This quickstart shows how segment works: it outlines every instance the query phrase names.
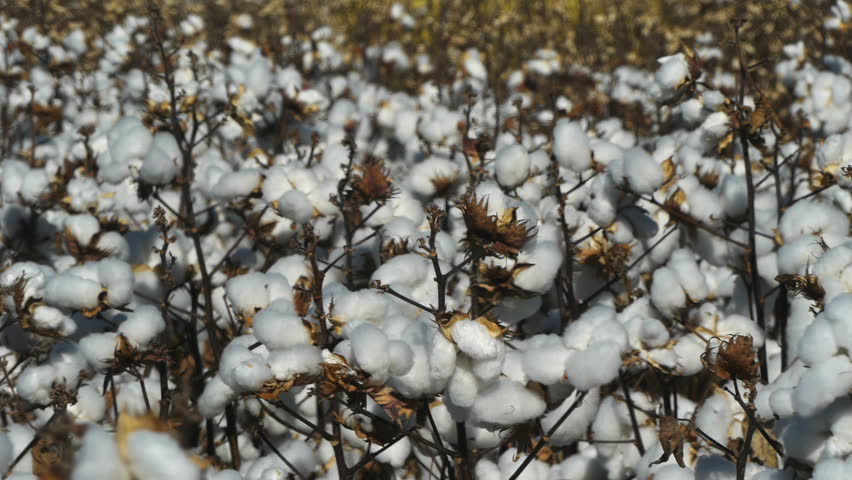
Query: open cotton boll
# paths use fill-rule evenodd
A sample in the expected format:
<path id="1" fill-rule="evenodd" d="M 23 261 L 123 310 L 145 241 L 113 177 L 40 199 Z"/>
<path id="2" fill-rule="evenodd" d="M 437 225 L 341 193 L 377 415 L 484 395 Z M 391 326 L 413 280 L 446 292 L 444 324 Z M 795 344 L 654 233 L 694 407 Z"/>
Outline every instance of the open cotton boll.
<path id="1" fill-rule="evenodd" d="M 535 243 L 530 250 L 523 249 L 518 257 L 518 262 L 533 264 L 528 268 L 524 269 L 514 276 L 513 282 L 516 286 L 529 292 L 544 294 L 552 288 L 554 280 L 562 265 L 563 251 L 556 243 L 539 241 Z"/>
<path id="2" fill-rule="evenodd" d="M 651 286 L 651 300 L 655 307 L 665 316 L 670 316 L 686 305 L 687 297 L 680 283 L 680 279 L 675 271 L 667 267 L 661 267 L 656 270 L 653 275 L 653 282 Z"/>
<path id="3" fill-rule="evenodd" d="M 567 119 L 561 119 L 555 124 L 553 136 L 553 153 L 560 165 L 575 172 L 583 172 L 591 167 L 592 157 L 592 153 L 588 137 L 582 128 L 579 123 L 571 121 Z"/>
<path id="4" fill-rule="evenodd" d="M 165 330 L 165 322 L 160 309 L 151 305 L 140 305 L 134 311 L 127 314 L 127 319 L 119 325 L 118 332 L 124 336 L 135 348 L 143 348 L 147 347 L 153 339 Z"/>
<path id="5" fill-rule="evenodd" d="M 556 335 L 536 335 L 525 342 L 522 356 L 523 370 L 529 379 L 547 385 L 561 382 L 565 373 L 565 366 L 569 353 L 564 344 L 561 337 Z"/>
<path id="6" fill-rule="evenodd" d="M 446 390 L 446 403 L 454 417 L 459 417 L 453 410 L 470 408 L 473 404 L 479 391 L 482 382 L 472 371 L 469 358 L 460 358 L 457 362 L 455 371 L 453 373 Z"/>
<path id="7" fill-rule="evenodd" d="M 550 443 L 555 446 L 568 446 L 586 437 L 587 430 L 597 413 L 600 403 L 600 390 L 596 388 L 588 391 L 582 401 L 560 425 L 551 436 Z M 574 403 L 581 391 L 576 390 L 565 398 L 559 406 L 548 412 L 541 418 L 541 426 L 544 431 L 549 432 Z"/>
<path id="8" fill-rule="evenodd" d="M 260 170 L 254 169 L 243 169 L 238 171 L 229 173 L 221 177 L 214 188 L 216 197 L 224 201 L 230 201 L 242 197 L 247 196 L 261 186 L 262 179 Z"/>
<path id="9" fill-rule="evenodd" d="M 71 480 L 126 480 L 130 478 L 129 473 L 123 463 L 118 448 L 118 444 L 114 436 L 99 426 L 90 424 L 86 426 L 85 434 L 82 441 L 82 445 L 76 453 L 74 465 L 71 475 Z"/>
<path id="10" fill-rule="evenodd" d="M 18 395 L 25 400 L 40 405 L 46 405 L 50 404 L 51 400 L 50 392 L 52 391 L 54 382 L 57 378 L 57 372 L 55 368 L 49 364 L 43 365 L 31 366 L 24 369 L 17 378 L 16 389 Z"/>
<path id="11" fill-rule="evenodd" d="M 686 82 L 689 74 L 689 65 L 683 53 L 678 53 L 674 55 L 662 57 L 657 60 L 659 66 L 655 74 L 655 80 L 660 89 L 663 94 L 663 98 L 670 98 L 678 88 Z"/>
<path id="12" fill-rule="evenodd" d="M 451 333 L 453 340 L 460 350 L 475 359 L 486 359 L 495 357 L 499 353 L 500 345 L 498 340 L 493 337 L 487 327 L 477 321 L 469 320 L 461 320 L 454 323 L 451 328 Z"/>
<path id="13" fill-rule="evenodd" d="M 847 355 L 838 355 L 812 366 L 804 372 L 793 394 L 793 404 L 796 412 L 803 416 L 810 416 L 819 412 L 837 398 L 847 393 L 852 386 L 852 363 Z"/>
<path id="14" fill-rule="evenodd" d="M 230 278 L 226 283 L 225 288 L 226 294 L 234 309 L 238 315 L 248 316 L 252 316 L 258 311 L 268 306 L 269 302 L 269 293 L 267 289 L 267 279 L 265 274 L 256 272 L 246 274 Z"/>
<path id="15" fill-rule="evenodd" d="M 708 288 L 704 276 L 695 260 L 694 255 L 689 249 L 679 249 L 673 252 L 668 264 L 669 268 L 674 272 L 678 279 L 681 286 L 691 301 L 698 302 L 706 298 L 708 294 Z"/>
<path id="16" fill-rule="evenodd" d="M 498 427 L 505 427 L 514 425 L 537 417 L 544 413 L 546 405 L 541 397 L 521 384 L 505 378 L 497 378 L 481 388 L 471 408 L 471 420 L 482 425 Z"/>
<path id="17" fill-rule="evenodd" d="M 229 469 L 226 469 L 211 473 L 213 474 L 208 479 L 210 480 L 245 480 L 245 477 L 237 471 Z"/>
<path id="18" fill-rule="evenodd" d="M 391 375 L 399 376 L 404 375 L 413 367 L 413 352 L 407 343 L 399 340 L 390 340 L 388 344 L 389 371 Z"/>
<path id="19" fill-rule="evenodd" d="M 353 353 L 358 366 L 375 377 L 383 378 L 387 373 L 389 368 L 390 360 L 388 353 L 388 338 L 380 329 L 371 324 L 363 323 L 354 329 L 349 335 Z"/>
<path id="20" fill-rule="evenodd" d="M 452 180 L 458 178 L 459 174 L 459 166 L 455 163 L 445 158 L 433 156 L 413 166 L 408 174 L 408 181 L 413 192 L 424 197 L 431 197 L 437 193 L 436 183 L 442 179 Z"/>
<path id="21" fill-rule="evenodd" d="M 847 354 L 852 353 L 852 316 L 849 315 L 852 310 L 852 293 L 846 293 L 835 297 L 825 306 L 824 312 L 820 316 L 825 318 L 831 328 L 838 345 L 845 350 Z"/>
<path id="22" fill-rule="evenodd" d="M 302 319 L 295 315 L 283 313 L 266 307 L 255 315 L 252 326 L 254 335 L 270 350 L 286 348 L 291 346 L 311 343 L 310 333 L 303 323 Z"/>
<path id="23" fill-rule="evenodd" d="M 91 242 L 92 238 L 100 231 L 100 224 L 97 218 L 89 214 L 80 214 L 67 216 L 63 223 L 65 229 L 81 246 L 88 246 Z"/>
<path id="24" fill-rule="evenodd" d="M 20 191 L 20 195 L 25 203 L 37 203 L 48 191 L 50 180 L 45 169 L 30 169 L 24 176 Z"/>
<path id="25" fill-rule="evenodd" d="M 835 355 L 838 351 L 838 347 L 832 327 L 823 315 L 820 315 L 808 326 L 799 342 L 799 357 L 805 365 L 814 365 Z"/>
<path id="26" fill-rule="evenodd" d="M 42 305 L 34 308 L 32 312 L 31 323 L 37 327 L 46 330 L 55 331 L 64 336 L 70 336 L 76 331 L 77 325 L 72 319 L 60 310 L 46 305 Z"/>
<path id="27" fill-rule="evenodd" d="M 103 371 L 109 368 L 114 357 L 117 344 L 116 340 L 118 335 L 116 332 L 105 332 L 101 333 L 92 333 L 82 338 L 79 342 L 79 347 L 81 352 L 84 356 L 91 367 L 97 371 Z"/>
<path id="28" fill-rule="evenodd" d="M 661 164 L 657 163 L 643 148 L 635 147 L 625 151 L 623 159 L 624 174 L 627 185 L 632 192 L 642 195 L 653 194 L 665 181 L 665 175 Z"/>
<path id="29" fill-rule="evenodd" d="M 74 310 L 93 309 L 98 306 L 101 289 L 100 284 L 94 281 L 78 277 L 69 273 L 63 273 L 52 277 L 48 280 L 45 286 L 45 300 L 49 305 L 70 310 Z"/>
<path id="30" fill-rule="evenodd" d="M 98 276 L 101 284 L 107 291 L 106 301 L 113 306 L 121 306 L 126 305 L 133 300 L 134 288 L 134 275 L 131 266 L 127 263 L 121 260 L 115 259 L 105 259 L 97 262 Z"/>
<path id="31" fill-rule="evenodd" d="M 295 375 L 303 374 L 308 375 L 315 375 L 321 373 L 321 368 L 318 364 L 323 361 L 321 353 L 319 349 L 311 345 L 297 345 L 284 349 L 271 351 L 267 361 L 274 375 L 277 380 L 285 381 L 290 379 Z"/>
<path id="32" fill-rule="evenodd" d="M 231 370 L 229 376 L 232 380 L 237 391 L 248 392 L 257 391 L 266 382 L 272 379 L 274 375 L 272 370 L 260 356 L 256 356 L 245 360 Z"/>
<path id="33" fill-rule="evenodd" d="M 727 134 L 730 129 L 730 120 L 728 116 L 725 112 L 714 112 L 707 117 L 702 124 L 699 130 L 702 141 L 708 146 L 715 144 L 719 140 L 723 138 Z"/>
<path id="34" fill-rule="evenodd" d="M 609 342 L 594 343 L 583 351 L 570 350 L 566 362 L 566 376 L 569 383 L 579 389 L 584 391 L 607 384 L 617 377 L 621 364 L 621 353 L 617 344 Z"/>
<path id="35" fill-rule="evenodd" d="M 224 383 L 219 375 L 214 375 L 207 383 L 197 402 L 199 413 L 206 418 L 211 418 L 224 412 L 228 404 L 238 396 L 228 385 Z"/>
<path id="36" fill-rule="evenodd" d="M 313 206 L 308 196 L 299 190 L 294 190 L 286 191 L 278 200 L 278 204 L 277 211 L 282 217 L 287 218 L 298 224 L 302 224 L 310 221 L 313 216 Z"/>
<path id="37" fill-rule="evenodd" d="M 136 479 L 141 480 L 201 480 L 201 474 L 198 468 L 186 455 L 176 440 L 166 433 L 139 430 L 130 434 L 127 439 L 127 452 L 129 468 Z"/>
<path id="38" fill-rule="evenodd" d="M 831 204 L 817 200 L 804 200 L 795 203 L 786 210 L 782 216 L 778 225 L 779 231 L 785 243 L 801 235 L 820 232 L 824 235 L 834 235 L 847 236 L 849 229 L 849 220 L 846 214 L 842 212 Z"/>
<path id="39" fill-rule="evenodd" d="M 530 167 L 530 159 L 528 154 L 526 148 L 521 145 L 516 144 L 501 148 L 497 153 L 495 161 L 496 178 L 499 184 L 504 187 L 511 189 L 516 187 L 524 183 L 529 175 Z"/>
<path id="40" fill-rule="evenodd" d="M 171 183 L 177 175 L 179 160 L 181 153 L 175 137 L 170 133 L 161 131 L 154 134 L 150 151 L 145 155 L 140 172 L 140 176 L 143 181 L 155 185 L 165 185 Z"/>

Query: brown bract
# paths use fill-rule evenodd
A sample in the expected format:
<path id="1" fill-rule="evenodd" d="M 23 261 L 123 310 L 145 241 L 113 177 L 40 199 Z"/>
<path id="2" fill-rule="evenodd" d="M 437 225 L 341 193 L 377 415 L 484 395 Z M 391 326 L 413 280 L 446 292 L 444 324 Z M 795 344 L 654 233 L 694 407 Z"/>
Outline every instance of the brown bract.
<path id="1" fill-rule="evenodd" d="M 474 193 L 465 196 L 462 202 L 458 207 L 462 212 L 467 230 L 466 240 L 469 246 L 481 249 L 485 255 L 502 255 L 514 257 L 519 253 L 520 249 L 532 236 L 532 227 L 527 227 L 527 221 L 517 219 L 517 208 L 506 209 L 500 216 L 488 214 L 488 198 L 479 199 Z"/>
<path id="2" fill-rule="evenodd" d="M 710 360 L 711 349 L 709 347 L 702 356 L 702 361 L 709 370 L 719 377 L 726 380 L 735 379 L 749 382 L 760 376 L 759 365 L 756 359 L 755 351 L 752 337 L 745 335 L 734 335 L 728 340 L 722 342 L 719 346 L 714 361 Z"/>
<path id="3" fill-rule="evenodd" d="M 360 205 L 367 205 L 375 201 L 380 202 L 385 201 L 391 197 L 393 193 L 392 186 L 392 179 L 390 178 L 382 160 L 371 158 L 361 165 L 355 168 L 359 171 L 353 176 L 352 183 L 352 187 L 349 193 L 350 198 Z"/>

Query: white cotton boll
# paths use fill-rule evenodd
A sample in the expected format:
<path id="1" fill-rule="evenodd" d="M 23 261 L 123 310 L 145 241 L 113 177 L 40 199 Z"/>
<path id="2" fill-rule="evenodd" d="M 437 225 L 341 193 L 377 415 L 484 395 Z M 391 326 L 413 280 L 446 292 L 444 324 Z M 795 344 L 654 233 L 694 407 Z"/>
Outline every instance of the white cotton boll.
<path id="1" fill-rule="evenodd" d="M 607 471 L 601 459 L 594 457 L 585 452 L 569 455 L 561 464 L 553 465 L 549 473 L 548 480 L 566 479 L 579 480 L 595 480 L 607 477 Z M 657 477 L 656 480 L 674 480 L 676 479 Z M 693 480 L 690 476 L 689 480 Z"/>
<path id="2" fill-rule="evenodd" d="M 562 381 L 565 374 L 565 364 L 569 354 L 560 336 L 554 335 L 536 335 L 527 341 L 524 346 L 524 350 L 522 355 L 523 369 L 529 379 L 546 385 L 550 385 Z"/>
<path id="3" fill-rule="evenodd" d="M 852 293 L 846 293 L 835 297 L 825 306 L 823 315 L 831 327 L 838 345 L 842 348 L 846 350 L 847 354 L 852 353 L 852 316 L 849 315 L 852 310 Z"/>
<path id="4" fill-rule="evenodd" d="M 139 430 L 130 434 L 127 440 L 128 461 L 130 470 L 138 480 L 198 480 L 202 477 L 199 468 L 187 457 L 176 440 L 166 433 Z"/>
<path id="5" fill-rule="evenodd" d="M 824 235 L 835 234 L 845 236 L 849 230 L 849 220 L 846 214 L 830 204 L 815 200 L 804 200 L 794 204 L 785 211 L 780 220 L 778 228 L 785 242 L 791 240 L 800 235 L 809 234 L 820 232 Z"/>
<path id="6" fill-rule="evenodd" d="M 227 281 L 225 286 L 226 294 L 237 314 L 242 315 L 252 316 L 258 311 L 268 306 L 269 302 L 269 294 L 267 288 L 267 281 L 266 277 L 263 273 L 255 272 L 247 274 L 233 277 Z"/>
<path id="7" fill-rule="evenodd" d="M 89 384 L 85 384 L 78 389 L 76 394 L 77 400 L 76 404 L 68 406 L 68 412 L 74 417 L 77 422 L 92 422 L 96 423 L 102 421 L 106 412 L 106 404 L 105 399 L 94 385 Z"/>
<path id="8" fill-rule="evenodd" d="M 219 375 L 214 375 L 207 383 L 203 391 L 198 400 L 198 409 L 200 414 L 206 418 L 211 418 L 224 412 L 228 404 L 238 396 L 228 385 L 224 383 Z"/>
<path id="9" fill-rule="evenodd" d="M 819 243 L 819 239 L 814 235 L 802 235 L 786 242 L 778 249 L 776 257 L 778 272 L 782 274 L 804 274 L 806 267 L 813 265 L 816 261 L 823 253 Z"/>
<path id="10" fill-rule="evenodd" d="M 98 306 L 101 287 L 97 282 L 81 278 L 68 273 L 52 276 L 45 285 L 45 301 L 52 306 L 73 310 L 93 309 Z"/>
<path id="11" fill-rule="evenodd" d="M 616 377 L 621 366 L 621 353 L 615 344 L 608 342 L 592 344 L 588 349 L 580 351 L 570 351 L 566 364 L 566 376 L 569 383 L 579 389 L 584 391 L 607 384 Z"/>
<path id="12" fill-rule="evenodd" d="M 683 336 L 679 339 L 673 348 L 674 352 L 677 356 L 677 366 L 676 373 L 680 375 L 689 376 L 696 374 L 704 370 L 704 365 L 701 358 L 706 349 L 706 345 L 700 338 L 693 334 Z"/>
<path id="13" fill-rule="evenodd" d="M 30 366 L 23 370 L 18 377 L 16 387 L 17 392 L 20 397 L 30 402 L 43 405 L 47 405 L 51 402 L 50 393 L 57 374 L 56 369 L 47 363 L 46 365 Z"/>
<path id="14" fill-rule="evenodd" d="M 43 169 L 30 169 L 24 176 L 20 190 L 20 194 L 23 200 L 28 203 L 36 203 L 47 193 L 50 181 L 47 172 Z"/>
<path id="15" fill-rule="evenodd" d="M 322 355 L 319 349 L 311 345 L 297 345 L 292 347 L 281 350 L 275 350 L 270 353 L 267 361 L 274 374 L 276 379 L 284 381 L 291 379 L 295 375 L 315 375 L 321 372 L 319 364 L 322 360 Z"/>
<path id="16" fill-rule="evenodd" d="M 719 188 L 723 211 L 728 218 L 742 218 L 746 213 L 748 208 L 747 195 L 747 185 L 744 177 L 735 175 L 727 175 L 723 179 Z"/>
<path id="17" fill-rule="evenodd" d="M 665 175 L 661 164 L 657 163 L 643 148 L 635 147 L 625 151 L 623 159 L 624 169 L 624 173 L 627 185 L 632 192 L 642 195 L 653 194 L 665 181 Z"/>
<path id="18" fill-rule="evenodd" d="M 97 218 L 89 214 L 80 214 L 78 215 L 71 215 L 65 218 L 64 222 L 64 227 L 67 232 L 83 246 L 88 246 L 93 238 L 100 230 L 100 224 Z"/>
<path id="19" fill-rule="evenodd" d="M 269 350 L 279 349 L 302 344 L 311 344 L 311 338 L 308 330 L 304 325 L 302 319 L 296 315 L 286 314 L 267 308 L 257 313 L 254 317 L 253 324 L 253 332 L 257 339 L 265 345 Z"/>
<path id="20" fill-rule="evenodd" d="M 555 278 L 561 268 L 563 257 L 563 249 L 557 244 L 550 242 L 536 242 L 530 250 L 522 250 L 517 262 L 533 264 L 528 268 L 524 269 L 514 276 L 513 283 L 518 287 L 532 293 L 544 294 L 553 287 Z"/>
<path id="21" fill-rule="evenodd" d="M 79 343 L 79 349 L 93 369 L 97 371 L 103 371 L 110 367 L 115 354 L 116 342 L 118 333 L 113 332 L 105 332 L 101 333 L 92 333 L 82 338 Z"/>
<path id="22" fill-rule="evenodd" d="M 39 328 L 47 330 L 55 331 L 64 336 L 72 335 L 76 330 L 76 324 L 73 320 L 60 310 L 46 305 L 41 305 L 34 308 L 32 314 L 31 321 L 33 325 Z"/>
<path id="23" fill-rule="evenodd" d="M 794 392 L 793 399 L 796 412 L 804 416 L 811 416 L 827 406 L 838 397 L 845 395 L 852 386 L 852 364 L 846 355 L 838 355 L 810 367 L 802 376 Z"/>
<path id="24" fill-rule="evenodd" d="M 262 177 L 260 171 L 255 169 L 245 169 L 234 172 L 231 172 L 221 177 L 214 188 L 214 192 L 218 198 L 225 201 L 229 201 L 249 195 L 256 189 L 261 186 Z"/>
<path id="25" fill-rule="evenodd" d="M 581 127 L 579 123 L 564 119 L 559 120 L 554 128 L 553 153 L 560 165 L 575 172 L 583 172 L 591 167 L 592 157 L 591 150 L 588 137 Z"/>
<path id="26" fill-rule="evenodd" d="M 759 348 L 764 345 L 765 337 L 764 333 L 750 318 L 740 314 L 729 314 L 716 323 L 716 331 L 717 335 L 747 335 L 753 337 L 754 347 Z"/>
<path id="27" fill-rule="evenodd" d="M 446 390 L 447 402 L 453 406 L 465 409 L 472 407 L 480 388 L 481 382 L 473 372 L 468 359 L 460 359 L 457 364 Z"/>
<path id="28" fill-rule="evenodd" d="M 405 375 L 413 367 L 413 353 L 411 347 L 405 342 L 398 340 L 392 340 L 388 342 L 389 371 L 391 375 L 400 376 Z"/>
<path id="29" fill-rule="evenodd" d="M 436 189 L 434 180 L 442 179 L 454 179 L 459 177 L 459 166 L 455 163 L 445 158 L 434 156 L 414 165 L 409 172 L 408 178 L 412 191 L 417 194 L 426 197 L 430 197 L 436 194 Z"/>
<path id="30" fill-rule="evenodd" d="M 482 324 L 476 321 L 470 320 L 461 320 L 454 323 L 451 328 L 451 332 L 453 340 L 461 351 L 475 359 L 486 359 L 495 357 L 499 353 L 500 345 L 498 340 L 493 337 L 488 329 Z"/>
<path id="31" fill-rule="evenodd" d="M 808 327 L 799 342 L 799 357 L 805 365 L 814 365 L 831 357 L 837 353 L 838 347 L 832 327 L 822 314 L 812 323 Z"/>
<path id="32" fill-rule="evenodd" d="M 129 259 L 129 245 L 122 235 L 119 232 L 109 231 L 103 233 L 99 238 L 96 246 L 100 249 L 108 253 L 114 257 L 125 261 Z"/>
<path id="33" fill-rule="evenodd" d="M 587 429 L 596 416 L 600 403 L 600 391 L 595 388 L 588 391 L 579 406 L 575 408 L 551 436 L 550 443 L 555 446 L 568 446 L 586 437 Z M 544 431 L 550 431 L 553 427 L 574 403 L 579 395 L 579 391 L 575 391 L 565 398 L 559 406 L 546 413 L 541 420 L 541 424 Z"/>
<path id="34" fill-rule="evenodd" d="M 107 295 L 106 299 L 109 304 L 113 306 L 121 306 L 126 305 L 132 301 L 134 290 L 134 275 L 131 266 L 127 263 L 121 260 L 115 259 L 105 259 L 97 262 L 98 276 L 100 282 L 107 290 Z"/>
<path id="35" fill-rule="evenodd" d="M 530 169 L 530 159 L 525 147 L 521 145 L 516 144 L 501 148 L 497 153 L 495 161 L 496 178 L 499 184 L 504 187 L 511 189 L 516 187 L 524 183 L 529 175 Z"/>
<path id="36" fill-rule="evenodd" d="M 250 392 L 257 391 L 266 382 L 272 379 L 274 375 L 270 367 L 260 358 L 254 358 L 244 361 L 235 367 L 232 371 L 230 376 L 234 379 L 236 386 L 239 391 Z"/>
<path id="37" fill-rule="evenodd" d="M 706 298 L 708 294 L 708 288 L 704 276 L 695 260 L 691 251 L 687 249 L 677 249 L 672 255 L 668 265 L 677 277 L 681 286 L 689 298 L 694 302 L 698 302 Z"/>
<path id="38" fill-rule="evenodd" d="M 71 480 L 128 480 L 130 476 L 122 461 L 118 448 L 118 444 L 114 436 L 97 425 L 90 424 L 86 428 L 86 432 L 83 438 L 82 445 L 76 453 L 74 465 L 71 475 Z"/>
<path id="39" fill-rule="evenodd" d="M 668 98 L 687 80 L 689 73 L 689 66 L 683 53 L 678 53 L 674 55 L 662 57 L 657 60 L 659 66 L 655 74 L 655 80 L 660 89 L 664 93 L 663 98 Z"/>
<path id="40" fill-rule="evenodd" d="M 700 128 L 701 138 L 707 144 L 711 144 L 721 139 L 727 134 L 730 129 L 730 120 L 728 116 L 725 112 L 714 112 L 705 119 Z"/>
<path id="41" fill-rule="evenodd" d="M 665 316 L 671 316 L 677 311 L 685 306 L 687 298 L 681 286 L 679 277 L 673 270 L 667 267 L 661 267 L 654 272 L 653 281 L 651 288 L 651 300 L 655 307 Z"/>
<path id="42" fill-rule="evenodd" d="M 471 421 L 484 425 L 502 427 L 514 425 L 537 417 L 544 413 L 546 406 L 544 400 L 535 393 L 516 382 L 503 378 L 499 378 L 482 387 L 473 404 L 471 412 Z"/>
<path id="43" fill-rule="evenodd" d="M 162 313 L 158 308 L 151 305 L 140 305 L 132 312 L 127 314 L 127 319 L 119 325 L 118 332 L 124 336 L 132 345 L 138 348 L 143 348 L 147 347 L 153 339 L 165 330 L 165 322 L 163 318 Z"/>
<path id="44" fill-rule="evenodd" d="M 0 471 L 6 472 L 11 463 L 14 459 L 15 454 L 13 445 L 8 435 L 4 432 L 0 432 Z"/>
<path id="45" fill-rule="evenodd" d="M 654 318 L 646 318 L 648 317 L 640 319 L 639 338 L 643 345 L 650 348 L 656 348 L 664 346 L 668 341 L 670 337 L 669 331 L 662 322 Z"/>
<path id="46" fill-rule="evenodd" d="M 282 217 L 287 218 L 298 224 L 308 223 L 313 216 L 313 206 L 308 196 L 298 190 L 291 190 L 284 193 L 278 200 L 278 206 L 277 211 Z"/>
<path id="47" fill-rule="evenodd" d="M 388 338 L 380 329 L 371 324 L 364 323 L 355 328 L 350 334 L 349 337 L 356 362 L 361 368 L 372 375 L 379 377 L 384 377 L 387 373 L 390 361 L 388 354 Z"/>
<path id="48" fill-rule="evenodd" d="M 140 175 L 143 181 L 156 185 L 163 185 L 171 183 L 177 175 L 179 165 L 181 152 L 175 137 L 170 133 L 161 131 L 154 135 L 151 149 L 144 158 L 140 171 Z"/>
<path id="49" fill-rule="evenodd" d="M 455 369 L 457 358 L 456 346 L 451 342 L 439 331 L 436 329 L 429 334 L 428 339 L 429 379 L 433 387 L 437 390 L 443 389 Z M 492 360 L 503 359 L 499 356 L 503 349 L 498 347 L 498 354 Z M 501 348 L 502 344 L 498 343 Z M 499 366 L 497 369 L 499 373 Z"/>

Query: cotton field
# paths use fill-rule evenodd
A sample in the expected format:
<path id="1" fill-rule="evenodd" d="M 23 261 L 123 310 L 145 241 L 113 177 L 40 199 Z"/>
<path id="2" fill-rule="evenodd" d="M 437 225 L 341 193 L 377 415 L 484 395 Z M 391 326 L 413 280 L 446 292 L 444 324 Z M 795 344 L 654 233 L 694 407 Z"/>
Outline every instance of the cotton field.
<path id="1" fill-rule="evenodd" d="M 524 480 L 830 480 L 852 478 L 852 7 L 848 0 L 653 2 L 632 20 L 633 2 L 544 3 L 431 1 L 264 5 L 243 0 L 202 5 L 163 0 L 134 5 L 54 2 L 0 11 L 0 471 L 13 480 L 170 480 L 381 479 Z"/>

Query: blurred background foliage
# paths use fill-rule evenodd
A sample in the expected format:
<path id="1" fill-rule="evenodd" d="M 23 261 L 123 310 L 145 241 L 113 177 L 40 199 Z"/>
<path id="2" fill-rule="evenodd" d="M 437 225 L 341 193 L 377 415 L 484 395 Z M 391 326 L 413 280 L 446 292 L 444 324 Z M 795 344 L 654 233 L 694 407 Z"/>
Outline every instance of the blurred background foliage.
<path id="1" fill-rule="evenodd" d="M 281 38 L 287 34 L 296 41 L 310 41 L 312 31 L 327 25 L 346 38 L 338 42 L 353 63 L 362 60 L 366 47 L 398 41 L 408 54 L 428 53 L 435 68 L 430 80 L 449 82 L 467 50 L 475 47 L 484 58 L 492 88 L 500 88 L 507 76 L 542 49 L 554 50 L 562 62 L 587 66 L 594 71 L 610 71 L 623 64 L 654 70 L 656 58 L 682 51 L 703 36 L 703 44 L 720 48 L 726 58 L 733 58 L 732 20 L 743 19 L 747 21 L 741 35 L 746 56 L 752 62 L 771 66 L 780 57 L 784 45 L 803 38 L 813 55 L 837 54 L 850 57 L 849 24 L 841 28 L 842 40 L 831 39 L 821 24 L 835 0 L 398 0 L 417 22 L 410 28 L 390 19 L 391 0 L 140 0 L 0 0 L 0 13 L 21 20 L 20 29 L 32 24 L 52 35 L 63 35 L 71 28 L 81 27 L 91 33 L 90 40 L 112 29 L 127 14 L 147 16 L 155 5 L 167 21 L 176 22 L 193 12 L 206 20 L 203 36 L 209 47 L 228 53 L 227 36 L 238 33 L 261 44 L 269 55 L 280 61 L 299 61 L 289 57 Z M 414 73 L 402 77 L 382 79 L 391 87 L 409 90 L 416 89 L 425 80 Z M 251 14 L 254 23 L 251 29 L 240 30 L 235 21 L 237 14 Z"/>

